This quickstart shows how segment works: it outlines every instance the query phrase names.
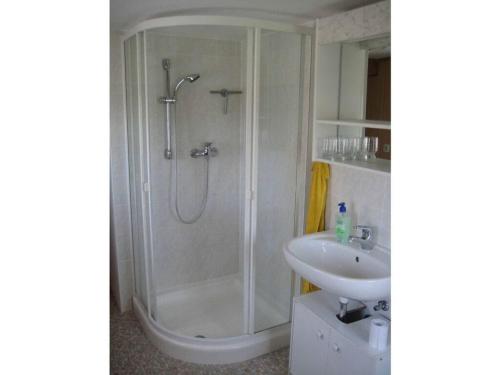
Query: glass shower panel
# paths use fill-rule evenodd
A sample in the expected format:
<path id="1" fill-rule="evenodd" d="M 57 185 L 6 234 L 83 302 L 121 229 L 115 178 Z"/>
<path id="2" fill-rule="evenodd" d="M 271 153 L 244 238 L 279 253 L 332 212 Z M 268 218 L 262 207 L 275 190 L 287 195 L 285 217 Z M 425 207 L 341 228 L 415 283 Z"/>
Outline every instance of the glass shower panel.
<path id="1" fill-rule="evenodd" d="M 259 109 L 257 164 L 257 214 L 256 235 L 254 247 L 255 287 L 254 327 L 256 332 L 285 323 L 289 321 L 292 286 L 291 269 L 286 263 L 282 251 L 283 244 L 295 236 L 296 195 L 299 141 L 302 109 L 301 92 L 301 69 L 302 35 L 293 33 L 262 30 L 260 48 Z"/>
<path id="2" fill-rule="evenodd" d="M 132 215 L 132 232 L 134 264 L 135 294 L 146 308 L 148 304 L 147 297 L 146 268 L 146 262 L 144 242 L 143 220 L 142 197 L 141 157 L 142 149 L 141 139 L 140 106 L 139 61 L 139 37 L 136 35 L 125 41 L 124 50 L 125 58 L 127 125 L 128 141 L 130 188 L 130 196 Z"/>
<path id="3" fill-rule="evenodd" d="M 146 31 L 146 60 L 148 109 L 151 207 L 153 244 L 152 249 L 152 267 L 157 306 L 157 320 L 165 328 L 188 336 L 219 337 L 237 336 L 243 334 L 243 264 L 245 148 L 245 93 L 246 29 L 222 26 L 176 26 Z M 172 96 L 177 82 L 188 75 L 199 74 L 199 78 L 190 83 L 187 79 L 177 91 L 175 104 L 171 106 L 173 159 L 166 159 L 164 153 L 166 146 L 166 105 L 157 99 L 167 96 L 165 59 L 169 59 L 170 91 Z M 191 224 L 181 223 L 175 210 L 176 200 L 179 213 L 185 218 L 193 218 L 203 202 L 205 179 L 208 172 L 208 191 L 206 207 L 200 218 Z M 209 158 L 193 158 L 190 151 L 206 142 L 212 142 L 219 152 Z M 225 113 L 225 97 L 209 92 L 223 89 L 243 92 L 229 96 Z"/>

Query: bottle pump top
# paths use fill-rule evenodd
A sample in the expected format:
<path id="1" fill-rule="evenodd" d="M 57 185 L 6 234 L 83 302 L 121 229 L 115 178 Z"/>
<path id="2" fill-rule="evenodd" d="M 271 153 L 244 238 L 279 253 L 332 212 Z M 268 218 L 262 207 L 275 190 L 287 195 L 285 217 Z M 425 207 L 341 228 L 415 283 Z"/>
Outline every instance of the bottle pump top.
<path id="1" fill-rule="evenodd" d="M 347 210 L 346 209 L 345 202 L 341 202 L 338 204 L 339 208 L 339 212 L 342 213 L 346 213 Z"/>

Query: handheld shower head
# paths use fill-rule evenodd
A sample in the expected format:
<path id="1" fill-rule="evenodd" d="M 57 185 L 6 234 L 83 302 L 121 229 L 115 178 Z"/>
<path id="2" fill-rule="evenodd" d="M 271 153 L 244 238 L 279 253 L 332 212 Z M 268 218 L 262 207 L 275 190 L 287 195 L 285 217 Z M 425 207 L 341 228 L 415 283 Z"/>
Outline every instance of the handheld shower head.
<path id="1" fill-rule="evenodd" d="M 184 77 L 187 79 L 191 82 L 193 82 L 200 78 L 200 74 L 191 74 Z"/>
<path id="2" fill-rule="evenodd" d="M 189 74 L 179 80 L 175 87 L 174 92 L 174 97 L 175 97 L 177 92 L 182 85 L 186 80 L 192 83 L 193 82 L 200 78 L 200 74 L 194 73 L 196 74 Z"/>

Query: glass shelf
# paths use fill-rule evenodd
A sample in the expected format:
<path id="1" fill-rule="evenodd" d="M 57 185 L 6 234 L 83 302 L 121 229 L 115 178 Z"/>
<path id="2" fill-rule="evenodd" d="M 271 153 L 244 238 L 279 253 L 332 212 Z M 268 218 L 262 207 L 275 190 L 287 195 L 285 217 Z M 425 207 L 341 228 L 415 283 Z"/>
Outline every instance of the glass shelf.
<path id="1" fill-rule="evenodd" d="M 360 127 L 380 129 L 384 129 L 391 130 L 391 123 L 387 121 L 362 120 L 316 120 L 316 124 L 326 125 L 341 126 Z"/>
<path id="2" fill-rule="evenodd" d="M 335 161 L 318 158 L 316 158 L 312 161 L 324 162 L 333 165 L 341 165 L 357 169 L 361 169 L 367 171 L 384 174 L 390 174 L 391 164 L 390 160 L 382 159 L 376 159 L 368 161 Z"/>

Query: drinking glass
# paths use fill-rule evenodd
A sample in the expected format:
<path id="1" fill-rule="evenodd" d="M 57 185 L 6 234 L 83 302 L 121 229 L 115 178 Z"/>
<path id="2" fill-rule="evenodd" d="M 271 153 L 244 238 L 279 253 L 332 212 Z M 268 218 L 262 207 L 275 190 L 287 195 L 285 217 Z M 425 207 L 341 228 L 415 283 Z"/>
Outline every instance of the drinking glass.
<path id="1" fill-rule="evenodd" d="M 361 137 L 360 140 L 360 149 L 358 155 L 358 160 L 366 161 L 369 157 L 368 158 L 369 141 L 369 137 Z"/>
<path id="2" fill-rule="evenodd" d="M 348 143 L 348 139 L 343 137 L 337 137 L 336 140 L 336 151 L 334 155 L 334 160 L 341 161 L 345 161 L 347 157 Z"/>
<path id="3" fill-rule="evenodd" d="M 333 137 L 324 137 L 320 143 L 321 144 L 320 149 L 320 154 L 323 159 L 327 160 L 331 160 L 334 156 L 335 151 L 336 147 L 335 142 L 335 138 Z"/>
<path id="4" fill-rule="evenodd" d="M 328 160 L 335 160 L 335 156 L 337 151 L 337 146 L 336 137 L 328 137 L 329 141 L 329 151 L 330 151 Z"/>
<path id="5" fill-rule="evenodd" d="M 368 159 L 376 159 L 376 153 L 378 150 L 378 137 L 369 137 L 368 148 Z"/>
<path id="6" fill-rule="evenodd" d="M 352 137 L 351 158 L 353 160 L 358 160 L 359 158 L 359 154 L 361 146 L 361 138 L 359 137 L 354 137 L 353 139 Z"/>
<path id="7" fill-rule="evenodd" d="M 322 159 L 327 159 L 328 155 L 328 138 L 324 137 L 325 138 L 321 138 L 318 142 L 319 146 L 319 154 Z"/>

